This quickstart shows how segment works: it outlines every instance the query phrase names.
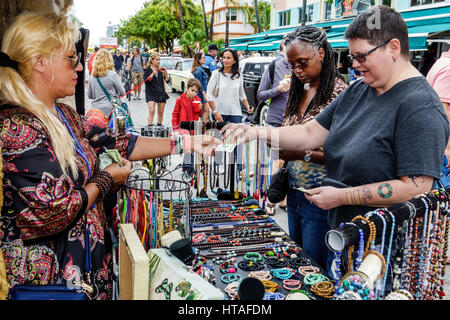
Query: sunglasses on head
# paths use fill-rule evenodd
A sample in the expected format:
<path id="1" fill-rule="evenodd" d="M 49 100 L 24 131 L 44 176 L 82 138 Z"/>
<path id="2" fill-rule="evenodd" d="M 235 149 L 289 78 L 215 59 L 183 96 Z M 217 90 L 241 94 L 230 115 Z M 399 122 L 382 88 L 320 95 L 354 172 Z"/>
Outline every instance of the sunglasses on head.
<path id="1" fill-rule="evenodd" d="M 357 62 L 362 63 L 366 62 L 366 56 L 373 52 L 379 48 L 384 46 L 392 40 L 393 39 L 389 39 L 389 40 L 381 44 L 366 52 L 362 54 L 359 54 L 354 56 L 350 54 L 346 57 L 349 59 L 350 63 L 353 63 L 354 60 L 359 61 Z"/>

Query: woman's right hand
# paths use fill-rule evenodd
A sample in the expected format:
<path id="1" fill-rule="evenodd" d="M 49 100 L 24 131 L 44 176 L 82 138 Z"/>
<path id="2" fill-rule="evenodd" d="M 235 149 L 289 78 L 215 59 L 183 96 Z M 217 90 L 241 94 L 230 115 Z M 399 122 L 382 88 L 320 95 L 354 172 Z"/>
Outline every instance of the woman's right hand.
<path id="1" fill-rule="evenodd" d="M 223 134 L 224 138 L 229 140 L 234 141 L 239 144 L 251 141 L 257 139 L 258 135 L 258 127 L 251 127 L 245 124 L 241 123 L 238 124 L 230 123 L 222 128 L 221 133 Z"/>
<path id="2" fill-rule="evenodd" d="M 118 163 L 114 163 L 108 166 L 104 169 L 103 170 L 108 172 L 109 173 L 110 173 L 113 178 L 113 182 L 114 186 L 117 186 L 125 184 L 131 171 L 132 166 L 130 161 L 126 159 L 122 158 L 122 165 L 121 167 Z"/>

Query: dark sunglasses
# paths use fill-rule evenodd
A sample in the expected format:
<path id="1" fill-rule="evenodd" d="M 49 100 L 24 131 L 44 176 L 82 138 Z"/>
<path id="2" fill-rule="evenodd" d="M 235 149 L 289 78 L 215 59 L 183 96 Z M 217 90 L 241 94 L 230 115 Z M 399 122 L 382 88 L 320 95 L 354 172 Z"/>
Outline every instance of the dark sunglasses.
<path id="1" fill-rule="evenodd" d="M 366 56 L 373 52 L 379 48 L 384 46 L 392 40 L 393 39 L 389 39 L 389 40 L 381 44 L 366 52 L 362 54 L 354 55 L 356 56 L 350 55 L 352 54 L 347 55 L 348 60 L 349 58 L 350 63 L 353 63 L 354 60 L 359 61 L 357 62 L 362 63 L 366 62 Z"/>
<path id="2" fill-rule="evenodd" d="M 72 61 L 72 66 L 75 70 L 76 68 L 80 62 L 81 60 L 81 56 L 82 56 L 81 52 L 79 53 L 78 53 L 76 58 L 68 57 L 64 57 Z"/>

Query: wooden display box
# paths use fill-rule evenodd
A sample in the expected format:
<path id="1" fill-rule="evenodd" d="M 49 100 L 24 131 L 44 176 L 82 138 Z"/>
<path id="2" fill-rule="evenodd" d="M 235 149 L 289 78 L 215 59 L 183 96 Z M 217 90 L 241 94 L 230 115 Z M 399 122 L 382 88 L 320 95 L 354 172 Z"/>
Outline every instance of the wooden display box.
<path id="1" fill-rule="evenodd" d="M 119 265 L 120 271 L 119 278 L 120 300 L 148 300 L 149 276 L 149 258 L 142 245 L 132 224 L 120 224 L 120 231 L 119 254 Z"/>
<path id="2" fill-rule="evenodd" d="M 225 297 L 222 291 L 211 284 L 200 276 L 195 273 L 188 271 L 184 263 L 164 249 L 151 249 L 147 252 L 150 259 L 150 278 L 148 295 L 150 300 L 224 300 Z"/>

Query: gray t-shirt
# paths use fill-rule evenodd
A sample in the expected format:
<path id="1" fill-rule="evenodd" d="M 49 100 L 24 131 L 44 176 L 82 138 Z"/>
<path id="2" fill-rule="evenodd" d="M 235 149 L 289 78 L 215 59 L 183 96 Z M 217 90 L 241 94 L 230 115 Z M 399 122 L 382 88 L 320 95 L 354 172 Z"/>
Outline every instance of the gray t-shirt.
<path id="1" fill-rule="evenodd" d="M 141 56 L 137 57 L 133 56 L 130 58 L 132 63 L 131 68 L 132 72 L 143 72 L 143 68 L 142 64 L 143 64 L 142 58 Z"/>
<path id="2" fill-rule="evenodd" d="M 418 175 L 425 175 L 439 178 L 445 149 L 449 136 L 449 124 L 442 105 L 436 93 L 423 76 L 405 79 L 383 94 L 377 97 L 375 90 L 361 81 L 355 82 L 342 93 L 321 113 L 316 117 L 316 121 L 329 132 L 324 144 L 325 164 L 329 177 L 350 186 L 356 186 L 395 179 L 401 176 Z M 349 222 L 355 215 L 367 213 L 371 207 L 343 206 L 330 211 L 328 219 L 331 228 L 335 228 L 342 222 Z"/>

